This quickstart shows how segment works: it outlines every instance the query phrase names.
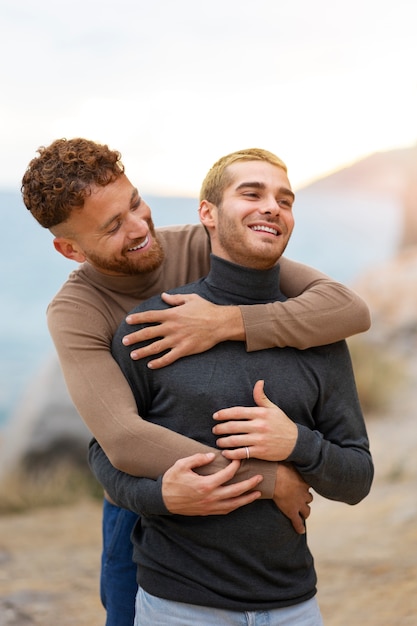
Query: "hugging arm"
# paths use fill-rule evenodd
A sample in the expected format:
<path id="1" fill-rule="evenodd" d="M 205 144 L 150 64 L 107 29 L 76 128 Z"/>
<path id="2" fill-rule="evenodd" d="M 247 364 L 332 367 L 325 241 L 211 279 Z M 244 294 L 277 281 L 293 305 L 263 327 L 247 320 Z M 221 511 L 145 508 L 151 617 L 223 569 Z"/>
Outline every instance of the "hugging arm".
<path id="1" fill-rule="evenodd" d="M 263 305 L 247 306 L 240 307 L 245 326 L 247 351 L 251 351 L 268 348 L 289 346 L 301 349 L 333 343 L 370 329 L 370 314 L 367 305 L 360 296 L 342 284 L 334 281 L 325 275 L 310 267 L 282 258 L 280 262 L 281 272 L 281 290 L 290 298 L 286 301 Z"/>
<path id="2" fill-rule="evenodd" d="M 103 448 L 114 466 L 128 474 L 157 479 L 179 459 L 199 453 L 214 453 L 214 458 L 211 463 L 198 469 L 199 473 L 213 473 L 228 466 L 230 461 L 224 458 L 220 450 L 211 447 L 141 418 L 138 414 L 137 406 L 128 382 L 111 354 L 111 339 L 100 309 L 91 307 L 84 298 L 72 301 L 68 298 L 54 300 L 48 311 L 48 326 L 56 347 L 64 377 L 73 402 L 90 431 Z M 264 478 L 260 487 L 263 497 L 273 498 L 276 475 L 276 464 L 254 459 L 240 465 L 233 480 L 237 481 L 261 474 Z"/>
<path id="3" fill-rule="evenodd" d="M 68 290 L 53 301 L 48 311 L 48 326 L 56 348 L 69 392 L 78 412 L 95 438 L 99 441 L 114 466 L 128 474 L 156 479 L 178 460 L 195 454 L 213 452 L 216 456 L 209 465 L 199 468 L 199 473 L 211 473 L 227 467 L 228 460 L 223 457 L 220 450 L 211 448 L 191 439 L 140 418 L 130 387 L 110 352 L 111 338 L 107 322 L 100 307 L 88 301 L 84 294 Z M 365 330 L 367 309 L 354 294 L 312 269 L 282 259 L 282 278 L 288 295 L 293 296 L 300 292 L 300 301 L 308 294 L 312 295 L 310 318 L 312 325 L 318 310 L 324 310 L 336 320 L 343 313 L 340 326 L 334 322 L 342 335 Z M 269 305 L 256 305 L 249 307 L 216 307 L 238 313 L 238 324 L 223 323 L 221 331 L 226 340 L 247 318 L 246 341 L 250 350 L 263 349 L 266 337 L 275 337 L 278 346 L 287 332 L 288 345 L 297 334 L 294 328 L 298 314 L 294 308 L 288 318 L 283 314 L 282 325 L 278 317 L 286 311 L 280 307 L 294 306 L 295 299 L 284 303 L 276 303 L 278 314 L 270 320 Z M 259 488 L 263 497 L 273 498 L 277 466 L 254 458 L 241 464 L 234 478 L 235 482 L 259 474 L 264 478 Z M 220 341 L 216 334 L 219 324 L 218 318 L 210 313 L 209 319 L 204 320 L 204 332 Z M 300 304 L 304 314 L 300 318 L 302 325 L 308 326 L 308 305 Z M 262 324 L 257 323 L 262 311 L 266 311 Z M 186 335 L 193 334 L 192 328 L 185 325 Z M 332 326 L 324 323 L 319 325 L 322 331 Z M 293 294 L 288 290 L 293 278 Z M 179 311 L 183 306 L 177 306 L 170 310 Z M 192 353 L 190 347 L 183 355 Z"/>
<path id="4" fill-rule="evenodd" d="M 164 294 L 163 298 L 172 308 L 137 313 L 128 316 L 128 323 L 137 325 L 156 324 L 128 334 L 124 337 L 124 344 L 130 346 L 137 343 L 154 341 L 145 346 L 132 350 L 131 355 L 134 360 L 165 353 L 152 360 L 148 365 L 154 369 L 166 366 L 185 356 L 202 352 L 223 341 L 230 340 L 246 341 L 247 351 L 289 346 L 301 349 L 332 343 L 370 329 L 370 314 L 367 305 L 358 294 L 311 267 L 283 258 L 280 262 L 281 289 L 289 297 L 288 301 L 265 304 L 234 306 L 219 306 L 206 301 L 194 294 Z"/>
<path id="5" fill-rule="evenodd" d="M 229 482 L 238 469 L 239 461 L 233 461 L 227 468 L 206 476 L 200 476 L 194 470 L 211 462 L 213 454 L 199 454 L 179 460 L 161 477 L 156 480 L 135 477 L 121 472 L 113 467 L 97 441 L 93 440 L 90 445 L 88 459 L 93 473 L 116 504 L 139 514 L 162 515 L 171 514 L 201 516 L 227 514 L 240 507 L 250 503 L 262 496 L 258 488 L 261 476 L 255 476 L 237 483 Z M 301 534 L 305 532 L 304 520 L 310 515 L 310 505 L 312 498 L 308 486 L 291 466 L 286 464 L 278 464 L 277 478 L 273 501 L 291 521 L 296 532 Z"/>

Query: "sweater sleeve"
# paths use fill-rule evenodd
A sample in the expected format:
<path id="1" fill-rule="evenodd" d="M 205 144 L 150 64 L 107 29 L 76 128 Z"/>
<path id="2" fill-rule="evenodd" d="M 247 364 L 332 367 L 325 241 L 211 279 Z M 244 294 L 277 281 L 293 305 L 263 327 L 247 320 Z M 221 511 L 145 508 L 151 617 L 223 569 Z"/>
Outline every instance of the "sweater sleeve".
<path id="1" fill-rule="evenodd" d="M 245 328 L 247 351 L 254 351 L 274 347 L 293 347 L 301 349 L 332 343 L 369 329 L 370 325 L 370 313 L 366 304 L 358 294 L 314 269 L 310 267 L 282 258 L 280 262 L 281 290 L 290 298 L 286 301 L 262 305 L 240 306 Z"/>
<path id="2" fill-rule="evenodd" d="M 222 456 L 220 451 L 140 418 L 130 386 L 111 354 L 111 338 L 100 310 L 83 299 L 76 300 L 62 297 L 55 299 L 48 309 L 48 326 L 56 348 L 66 383 L 73 402 L 79 414 L 108 455 L 112 464 L 119 469 L 132 475 L 156 479 L 160 476 L 179 459 L 198 453 L 215 452 L 216 458 L 211 464 L 199 469 L 200 474 L 209 474 L 223 468 L 230 462 Z M 252 459 L 242 464 L 234 478 L 235 483 L 259 473 L 265 478 L 259 487 L 264 498 L 272 498 L 276 480 L 277 464 L 256 459 Z"/>
<path id="3" fill-rule="evenodd" d="M 162 495 L 162 476 L 155 480 L 133 476 L 120 471 L 113 467 L 105 453 L 96 440 L 94 438 L 90 443 L 88 454 L 88 462 L 93 474 L 114 503 L 123 508 L 127 509 L 140 515 L 171 515 L 170 511 L 166 508 Z"/>
<path id="4" fill-rule="evenodd" d="M 374 471 L 366 428 L 357 394 L 349 353 L 345 342 L 339 342 L 330 346 L 329 351 L 326 379 L 323 383 L 323 389 L 314 411 L 314 427 L 298 424 L 298 436 L 296 446 L 287 460 L 293 464 L 309 485 L 323 497 L 351 504 L 359 503 L 369 492 L 372 483 Z"/>
<path id="5" fill-rule="evenodd" d="M 113 467 L 103 450 L 94 438 L 90 444 L 88 454 L 88 459 L 90 467 L 94 475 L 110 497 L 114 503 L 139 515 L 145 513 L 157 515 L 169 515 L 170 513 L 166 507 L 162 495 L 162 477 L 156 480 L 141 478 L 124 473 Z"/>

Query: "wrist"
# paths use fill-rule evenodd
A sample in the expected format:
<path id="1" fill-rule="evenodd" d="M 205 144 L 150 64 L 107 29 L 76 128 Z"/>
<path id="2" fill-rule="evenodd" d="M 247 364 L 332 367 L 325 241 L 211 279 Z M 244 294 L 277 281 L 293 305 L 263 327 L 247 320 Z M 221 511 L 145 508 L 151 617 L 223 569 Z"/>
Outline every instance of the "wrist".
<path id="1" fill-rule="evenodd" d="M 243 318 L 239 306 L 221 306 L 222 311 L 220 313 L 220 323 L 218 327 L 221 335 L 220 340 L 239 341 L 246 341 L 246 336 L 245 327 L 243 322 Z"/>

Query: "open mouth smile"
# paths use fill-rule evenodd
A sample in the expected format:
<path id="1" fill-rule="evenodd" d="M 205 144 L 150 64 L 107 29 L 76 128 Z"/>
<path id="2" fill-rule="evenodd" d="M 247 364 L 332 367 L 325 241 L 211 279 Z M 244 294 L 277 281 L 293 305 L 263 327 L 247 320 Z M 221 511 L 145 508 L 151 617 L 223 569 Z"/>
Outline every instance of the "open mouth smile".
<path id="1" fill-rule="evenodd" d="M 132 247 L 133 248 L 128 248 L 128 252 L 132 252 L 137 251 L 145 247 L 146 247 L 149 242 L 149 236 L 147 235 L 144 241 L 136 246 Z"/>
<path id="2" fill-rule="evenodd" d="M 277 236 L 281 234 L 279 230 L 271 226 L 261 225 L 253 225 L 255 226 L 250 226 L 250 229 L 254 231 L 263 232 L 271 234 L 275 236 Z"/>

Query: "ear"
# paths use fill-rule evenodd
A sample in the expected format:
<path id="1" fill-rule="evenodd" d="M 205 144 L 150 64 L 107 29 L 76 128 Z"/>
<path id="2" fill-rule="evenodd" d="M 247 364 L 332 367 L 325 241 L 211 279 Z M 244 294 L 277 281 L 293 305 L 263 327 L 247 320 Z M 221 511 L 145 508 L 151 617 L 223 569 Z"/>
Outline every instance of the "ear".
<path id="1" fill-rule="evenodd" d="M 84 254 L 72 240 L 59 237 L 53 239 L 53 244 L 56 250 L 65 257 L 80 263 L 84 262 L 86 260 L 86 256 Z"/>
<path id="2" fill-rule="evenodd" d="M 200 222 L 208 229 L 212 229 L 215 227 L 217 214 L 217 208 L 214 204 L 207 201 L 208 200 L 203 200 L 200 204 L 199 208 L 199 212 Z"/>

